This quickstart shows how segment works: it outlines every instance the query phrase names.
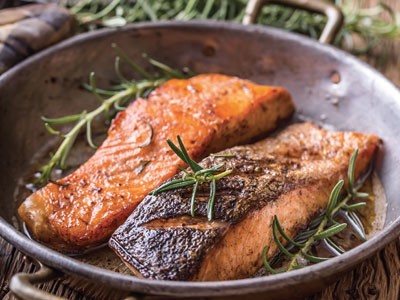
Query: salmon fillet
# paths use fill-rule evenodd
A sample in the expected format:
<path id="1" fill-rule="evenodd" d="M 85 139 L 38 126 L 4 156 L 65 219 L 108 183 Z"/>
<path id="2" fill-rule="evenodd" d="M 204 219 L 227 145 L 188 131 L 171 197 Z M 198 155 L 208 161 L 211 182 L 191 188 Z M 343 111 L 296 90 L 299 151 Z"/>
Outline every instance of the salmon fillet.
<path id="1" fill-rule="evenodd" d="M 231 174 L 217 181 L 213 221 L 207 221 L 207 205 L 209 194 L 209 183 L 199 187 L 195 204 L 195 218 L 190 217 L 190 202 L 193 186 L 147 196 L 144 200 L 128 219 L 111 237 L 109 245 L 133 271 L 136 275 L 152 279 L 175 280 L 212 281 L 246 278 L 253 276 L 262 266 L 262 249 L 268 244 L 268 258 L 278 251 L 272 235 L 272 220 L 276 214 L 286 233 L 292 238 L 326 207 L 332 189 L 339 179 L 345 178 L 350 158 L 355 149 L 359 149 L 356 165 L 355 176 L 360 176 L 367 169 L 380 140 L 377 136 L 359 133 L 325 131 L 310 123 L 291 125 L 275 137 L 269 138 L 252 145 L 235 147 L 222 152 L 236 155 L 232 158 L 219 158 L 211 155 L 199 164 L 205 168 L 221 164 L 225 165 L 221 170 L 233 169 Z M 173 178 L 181 178 L 183 174 L 179 173 Z"/>
<path id="2" fill-rule="evenodd" d="M 282 88 L 256 85 L 250 82 L 238 78 L 215 74 L 206 74 L 183 80 L 170 80 L 151 93 L 148 99 L 138 99 L 124 111 L 118 114 L 109 130 L 107 139 L 91 158 L 70 175 L 60 180 L 63 186 L 51 183 L 28 197 L 17 210 L 26 225 L 32 237 L 61 252 L 78 252 L 105 242 L 111 235 L 126 219 L 148 193 L 177 172 L 180 161 L 167 145 L 166 140 L 181 136 L 192 158 L 199 160 L 211 153 L 234 145 L 246 143 L 276 128 L 278 122 L 291 116 L 295 110 L 289 93 Z M 151 143 L 147 144 L 151 136 Z"/>

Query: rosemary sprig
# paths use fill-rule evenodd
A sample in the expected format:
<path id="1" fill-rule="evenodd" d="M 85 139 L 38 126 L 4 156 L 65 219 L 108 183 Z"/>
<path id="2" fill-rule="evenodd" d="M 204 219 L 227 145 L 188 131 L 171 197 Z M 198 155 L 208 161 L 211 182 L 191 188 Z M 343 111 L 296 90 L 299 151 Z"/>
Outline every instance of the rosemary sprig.
<path id="1" fill-rule="evenodd" d="M 216 174 L 224 165 L 218 165 L 205 169 L 198 164 L 192 159 L 190 157 L 179 135 L 177 137 L 179 146 L 177 146 L 170 140 L 166 140 L 169 146 L 176 154 L 180 159 L 188 165 L 192 172 L 188 171 L 182 167 L 181 168 L 184 174 L 182 178 L 169 181 L 161 185 L 149 194 L 156 195 L 159 193 L 184 187 L 193 185 L 193 189 L 190 204 L 191 217 L 195 217 L 195 201 L 196 195 L 199 185 L 206 183 L 210 183 L 210 192 L 207 207 L 207 217 L 210 222 L 213 217 L 213 210 L 216 192 L 216 181 L 230 174 L 233 170 L 226 170 L 223 172 Z"/>
<path id="2" fill-rule="evenodd" d="M 351 226 L 361 239 L 365 241 L 366 237 L 362 223 L 356 214 L 356 210 L 367 203 L 361 202 L 354 204 L 348 204 L 350 200 L 356 198 L 367 197 L 369 194 L 357 192 L 362 185 L 356 185 L 354 175 L 356 157 L 358 153 L 358 148 L 352 155 L 349 163 L 348 172 L 348 188 L 345 196 L 341 199 L 340 197 L 343 191 L 344 180 L 339 180 L 331 192 L 326 210 L 309 224 L 308 228 L 302 231 L 293 239 L 286 234 L 277 217 L 274 216 L 272 227 L 273 235 L 274 240 L 279 250 L 277 254 L 268 262 L 267 257 L 268 245 L 263 248 L 262 258 L 265 269 L 272 274 L 294 270 L 304 267 L 302 261 L 306 260 L 309 263 L 316 263 L 324 261 L 330 258 L 314 256 L 310 252 L 312 247 L 322 242 L 325 246 L 333 255 L 337 256 L 345 252 L 343 248 L 335 242 L 332 238 L 344 230 L 347 226 Z M 283 266 L 278 269 L 273 267 L 283 260 L 282 258 L 286 258 Z M 335 220 L 337 216 L 341 216 L 346 223 L 340 223 Z M 287 244 L 286 248 L 281 241 L 280 235 Z"/>
<path id="3" fill-rule="evenodd" d="M 45 123 L 47 130 L 52 125 L 66 124 L 77 120 L 77 122 L 71 130 L 67 134 L 63 135 L 59 134 L 63 139 L 63 141 L 48 163 L 41 168 L 41 174 L 37 181 L 40 183 L 48 182 L 52 170 L 57 166 L 64 170 L 67 157 L 80 131 L 86 126 L 87 130 L 87 139 L 88 143 L 91 147 L 95 148 L 91 138 L 91 123 L 95 117 L 109 109 L 112 104 L 127 96 L 133 95 L 134 88 L 132 87 L 118 93 L 106 100 L 96 109 L 89 113 L 83 112 L 80 114 L 78 119 L 71 116 L 69 119 L 65 117 L 55 119 L 51 119 L 43 117 L 42 119 Z M 50 133 L 56 132 L 53 129 Z"/>
<path id="4" fill-rule="evenodd" d="M 117 46 L 113 44 L 113 46 L 119 56 L 116 57 L 115 64 L 115 71 L 119 79 L 120 83 L 113 86 L 108 90 L 97 88 L 95 73 L 90 73 L 89 80 L 89 84 L 82 85 L 88 90 L 91 91 L 100 102 L 100 106 L 90 112 L 84 111 L 79 114 L 70 115 L 58 118 L 53 118 L 41 117 L 49 133 L 60 136 L 63 140 L 62 142 L 48 163 L 41 167 L 40 172 L 40 177 L 36 178 L 36 183 L 47 183 L 50 179 L 52 170 L 56 167 L 63 169 L 66 167 L 66 160 L 79 134 L 82 130 L 86 129 L 86 139 L 89 146 L 95 149 L 97 148 L 92 139 L 92 123 L 95 118 L 103 114 L 109 120 L 111 110 L 123 110 L 128 101 L 140 97 L 146 97 L 153 89 L 171 78 L 184 78 L 185 74 L 151 58 L 144 56 L 143 57 L 147 62 L 162 73 L 161 75 L 157 74 L 151 74 L 135 63 Z M 144 78 L 142 79 L 126 79 L 121 72 L 120 65 L 121 58 L 139 74 Z M 151 125 L 147 120 L 141 119 L 148 126 L 149 135 L 145 142 L 138 147 L 142 148 L 148 146 L 151 142 L 153 135 L 153 131 Z M 64 125 L 74 123 L 72 128 L 68 133 L 63 134 L 58 130 L 54 129 L 53 126 Z"/>
<path id="5" fill-rule="evenodd" d="M 115 0 L 111 1 L 95 0 L 79 0 L 70 8 L 79 21 L 82 31 L 91 30 L 101 27 L 120 27 L 132 22 L 166 20 L 172 19 L 179 20 L 205 19 L 228 20 L 235 22 L 241 22 L 247 4 L 247 0 L 207 0 L 203 1 L 193 0 L 188 1 L 180 0 Z M 364 53 L 374 46 L 378 38 L 394 38 L 400 36 L 400 17 L 390 6 L 380 3 L 371 8 L 363 9 L 360 0 L 331 0 L 343 10 L 345 17 L 345 24 L 334 44 L 357 54 Z M 263 8 L 258 21 L 261 24 L 282 28 L 316 38 L 320 35 L 326 23 L 326 18 L 320 15 L 277 5 L 268 5 Z M 354 41 L 363 40 L 362 46 Z M 385 14 L 389 14 L 389 18 L 385 18 Z"/>

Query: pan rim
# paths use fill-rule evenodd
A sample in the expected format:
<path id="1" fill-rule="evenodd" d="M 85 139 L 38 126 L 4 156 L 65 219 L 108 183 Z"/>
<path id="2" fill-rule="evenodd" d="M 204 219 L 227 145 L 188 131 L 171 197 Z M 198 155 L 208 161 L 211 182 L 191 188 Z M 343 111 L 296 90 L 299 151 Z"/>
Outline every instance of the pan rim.
<path id="1" fill-rule="evenodd" d="M 168 296 L 178 295 L 183 296 L 226 296 L 279 290 L 297 285 L 299 281 L 303 282 L 324 281 L 324 278 L 343 272 L 350 268 L 349 263 L 354 266 L 367 258 L 383 247 L 397 236 L 396 232 L 400 227 L 400 216 L 389 225 L 376 235 L 366 242 L 340 256 L 306 268 L 276 275 L 236 280 L 205 282 L 194 282 L 170 281 L 143 279 L 111 271 L 77 261 L 28 238 L 0 217 L 0 233 L 4 238 L 26 254 L 31 256 L 51 267 L 94 281 L 105 283 L 116 288 L 150 294 L 160 294 Z M 192 21 L 188 22 L 176 21 L 164 21 L 162 22 L 146 22 L 129 25 L 119 29 L 104 29 L 78 35 L 53 46 L 34 55 L 0 76 L 0 86 L 4 85 L 9 79 L 21 72 L 27 67 L 58 51 L 81 43 L 111 35 L 119 31 L 125 32 L 137 30 L 172 29 L 187 29 L 191 30 L 200 29 L 235 31 L 250 33 L 261 33 L 270 37 L 287 41 L 292 41 L 308 47 L 316 48 L 325 55 L 336 56 L 340 54 L 343 59 L 352 61 L 372 74 L 389 88 L 393 89 L 400 95 L 399 90 L 381 74 L 370 66 L 347 53 L 328 45 L 323 45 L 306 37 L 281 30 L 258 25 L 247 26 L 218 21 Z"/>

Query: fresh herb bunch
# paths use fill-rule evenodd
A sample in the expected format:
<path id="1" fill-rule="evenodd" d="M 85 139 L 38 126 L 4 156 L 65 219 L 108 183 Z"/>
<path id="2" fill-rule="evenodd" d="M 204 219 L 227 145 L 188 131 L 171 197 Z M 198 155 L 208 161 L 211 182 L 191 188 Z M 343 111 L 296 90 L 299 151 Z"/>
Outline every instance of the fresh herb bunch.
<path id="1" fill-rule="evenodd" d="M 193 186 L 193 189 L 190 203 L 191 211 L 191 216 L 195 217 L 195 210 L 194 206 L 196 195 L 199 185 L 206 183 L 210 183 L 210 192 L 207 207 L 207 217 L 210 222 L 213 217 L 213 210 L 216 192 L 216 181 L 230 174 L 233 170 L 226 170 L 223 172 L 216 174 L 224 165 L 217 165 L 207 169 L 205 169 L 191 159 L 179 135 L 177 137 L 179 147 L 174 144 L 171 140 L 166 140 L 169 146 L 183 162 L 187 164 L 192 171 L 190 172 L 180 166 L 180 168 L 184 174 L 182 178 L 169 181 L 163 184 L 151 192 L 150 194 L 155 195 L 165 191 L 172 190 L 188 186 Z"/>
<path id="2" fill-rule="evenodd" d="M 51 174 L 54 168 L 58 167 L 62 169 L 66 168 L 66 160 L 79 134 L 82 130 L 86 129 L 86 139 L 89 146 L 96 149 L 92 139 L 92 121 L 97 117 L 103 114 L 108 121 L 111 115 L 111 110 L 118 111 L 125 109 L 125 105 L 133 99 L 140 97 L 146 97 L 152 90 L 171 78 L 184 78 L 186 74 L 170 67 L 145 55 L 143 57 L 147 62 L 162 73 L 151 74 L 134 62 L 117 46 L 114 43 L 112 46 L 118 54 L 115 60 L 115 71 L 119 79 L 119 83 L 106 90 L 98 88 L 96 84 L 95 72 L 90 73 L 89 80 L 89 84 L 82 85 L 88 90 L 93 93 L 100 102 L 100 106 L 90 112 L 84 111 L 80 113 L 59 118 L 53 118 L 41 117 L 49 133 L 60 136 L 63 140 L 59 147 L 53 155 L 48 163 L 41 167 L 40 172 L 40 176 L 36 179 L 36 183 L 42 184 L 51 181 Z M 141 79 L 126 79 L 122 73 L 120 66 L 121 59 L 125 61 L 138 74 L 143 78 Z M 70 131 L 64 134 L 52 127 L 62 125 L 75 123 Z M 145 120 L 143 120 L 147 125 L 149 129 L 149 135 L 145 142 L 139 147 L 144 147 L 150 144 L 153 134 L 151 125 Z"/>
<path id="3" fill-rule="evenodd" d="M 269 262 L 266 257 L 268 246 L 263 248 L 262 258 L 265 269 L 272 274 L 304 268 L 304 260 L 310 263 L 316 263 L 328 260 L 330 258 L 320 257 L 310 254 L 310 249 L 321 242 L 333 255 L 338 256 L 346 251 L 334 240 L 336 235 L 350 225 L 362 240 L 365 241 L 366 237 L 362 223 L 357 215 L 357 210 L 367 204 L 364 202 L 360 202 L 353 204 L 348 204 L 352 199 L 368 197 L 368 194 L 358 192 L 362 184 L 356 186 L 354 177 L 355 163 L 358 152 L 358 148 L 351 157 L 348 170 L 348 186 L 345 197 L 341 198 L 344 180 L 339 180 L 331 192 L 326 210 L 309 224 L 308 228 L 302 231 L 293 239 L 288 236 L 285 232 L 276 216 L 274 217 L 272 228 L 274 240 L 279 250 L 279 251 Z M 339 223 L 336 219 L 340 215 L 345 221 L 345 223 Z M 281 238 L 288 243 L 285 247 L 281 241 Z M 281 265 L 281 268 L 275 268 L 276 265 Z"/>
<path id="4" fill-rule="evenodd" d="M 79 21 L 81 29 L 85 31 L 95 29 L 99 27 L 114 27 L 123 26 L 129 23 L 142 21 L 207 19 L 220 20 L 227 20 L 240 23 L 244 15 L 247 0 L 190 0 L 186 1 L 180 0 L 114 0 L 110 1 L 100 0 L 81 0 L 69 7 Z M 345 16 L 345 23 L 335 42 L 336 45 L 358 54 L 364 53 L 370 49 L 379 38 L 394 38 L 400 36 L 400 16 L 390 7 L 382 3 L 367 9 L 363 9 L 360 0 L 331 0 L 341 8 Z M 320 15 L 277 5 L 267 5 L 262 10 L 258 22 L 265 25 L 276 27 L 307 35 L 314 38 L 319 37 L 326 23 L 326 18 Z M 358 40 L 364 41 L 361 44 L 354 42 Z"/>
<path id="5" fill-rule="evenodd" d="M 361 9 L 361 0 L 336 0 L 336 2 L 341 8 L 345 16 L 345 24 L 335 44 L 342 46 L 341 47 L 352 52 L 357 55 L 361 55 L 367 53 L 377 43 L 380 38 L 400 38 L 400 14 L 395 12 L 390 6 L 381 2 L 374 7 Z M 357 39 L 359 39 L 363 42 L 356 44 Z M 385 15 L 387 19 L 384 18 Z"/>

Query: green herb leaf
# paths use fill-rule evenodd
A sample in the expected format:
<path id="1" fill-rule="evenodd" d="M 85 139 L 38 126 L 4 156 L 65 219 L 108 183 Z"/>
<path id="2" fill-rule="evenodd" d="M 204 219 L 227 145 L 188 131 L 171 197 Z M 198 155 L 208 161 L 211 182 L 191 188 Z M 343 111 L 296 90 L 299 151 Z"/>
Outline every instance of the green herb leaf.
<path id="1" fill-rule="evenodd" d="M 121 60 L 119 56 L 118 55 L 115 59 L 114 68 L 115 66 L 115 71 L 121 83 L 122 84 L 126 84 L 130 82 L 128 81 L 122 73 L 122 72 L 120 68 L 120 60 Z"/>
<path id="2" fill-rule="evenodd" d="M 178 134 L 177 138 L 180 148 L 182 154 L 185 159 L 184 161 L 188 164 L 191 169 L 195 172 L 202 170 L 203 168 L 196 163 L 196 162 L 192 160 L 188 154 L 186 149 L 179 135 Z"/>
<path id="3" fill-rule="evenodd" d="M 44 123 L 46 129 L 50 134 L 55 135 L 61 135 L 61 132 L 54 129 L 48 124 L 50 123 Z"/>
<path id="4" fill-rule="evenodd" d="M 119 90 L 107 90 L 96 88 L 95 93 L 98 93 L 96 94 L 110 97 L 115 95 L 118 91 Z M 86 83 L 83 83 L 82 86 L 84 89 L 90 92 L 92 92 L 93 91 L 92 86 Z"/>
<path id="5" fill-rule="evenodd" d="M 215 199 L 216 189 L 216 181 L 217 180 L 213 179 L 210 184 L 210 194 L 208 203 L 207 208 L 207 215 L 208 221 L 211 221 L 213 217 L 213 211 Z"/>
<path id="6" fill-rule="evenodd" d="M 293 257 L 294 255 L 287 250 L 283 245 L 280 240 L 278 236 L 277 230 L 277 226 L 276 222 L 273 222 L 272 229 L 274 240 L 277 245 L 279 250 L 289 257 Z"/>
<path id="7" fill-rule="evenodd" d="M 146 55 L 144 55 L 144 58 L 146 58 L 150 64 L 154 66 L 163 71 L 165 76 L 172 78 L 184 78 L 184 76 L 182 73 L 171 68 L 165 64 L 162 63 L 152 58 L 150 58 Z"/>
<path id="8" fill-rule="evenodd" d="M 342 214 L 348 223 L 354 230 L 360 238 L 364 241 L 366 241 L 367 238 L 366 237 L 365 231 L 361 221 L 360 220 L 356 214 L 352 211 L 343 211 L 342 209 Z"/>
<path id="9" fill-rule="evenodd" d="M 276 274 L 278 273 L 269 263 L 266 256 L 268 249 L 268 248 L 266 245 L 263 249 L 262 254 L 262 259 L 264 266 L 267 270 L 268 272 L 272 274 Z"/>
<path id="10" fill-rule="evenodd" d="M 191 216 L 194 217 L 195 217 L 195 199 L 199 183 L 199 181 L 196 181 L 194 185 L 194 186 L 191 198 L 190 206 Z"/>
<path id="11" fill-rule="evenodd" d="M 223 165 L 221 164 L 219 165 L 217 165 L 213 167 L 206 169 L 202 169 L 198 171 L 194 174 L 195 177 L 201 175 L 209 173 L 212 174 L 212 173 L 217 171 L 223 167 Z"/>
<path id="12" fill-rule="evenodd" d="M 350 204 L 352 205 L 347 205 L 343 206 L 344 209 L 349 210 L 356 210 L 363 207 L 367 205 L 367 203 L 365 202 L 358 202 L 360 203 Z"/>
<path id="13" fill-rule="evenodd" d="M 101 96 L 97 91 L 98 90 L 96 84 L 96 80 L 95 73 L 93 72 L 91 72 L 89 76 L 89 80 L 91 92 L 94 94 L 101 104 L 102 103 L 104 102 L 104 100 Z"/>
<path id="14" fill-rule="evenodd" d="M 304 257 L 304 258 L 313 263 L 317 263 L 326 261 L 330 258 L 319 257 L 311 255 L 303 251 L 301 252 Z"/>
<path id="15" fill-rule="evenodd" d="M 92 139 L 91 128 L 91 120 L 87 122 L 86 134 L 87 140 L 88 143 L 91 148 L 96 149 L 97 149 L 97 146 L 93 143 Z"/>
<path id="16" fill-rule="evenodd" d="M 213 179 L 218 180 L 224 177 L 225 177 L 233 172 L 233 171 L 234 170 L 230 169 L 228 170 L 227 170 L 223 172 L 212 176 Z"/>
<path id="17" fill-rule="evenodd" d="M 187 163 L 186 158 L 183 154 L 181 150 L 170 140 L 168 138 L 167 142 L 169 146 L 175 153 L 178 157 L 190 167 L 191 166 Z"/>
<path id="18" fill-rule="evenodd" d="M 123 19 L 125 18 L 119 16 L 115 16 L 115 17 L 102 21 L 103 26 L 108 27 L 113 27 L 111 28 L 117 27 L 121 27 L 126 25 L 127 23 L 126 19 Z"/>
<path id="19" fill-rule="evenodd" d="M 299 243 L 295 241 L 289 237 L 287 235 L 284 231 L 277 217 L 275 216 L 274 215 L 273 226 L 275 226 L 278 230 L 279 232 L 287 241 L 288 242 L 298 247 L 303 247 L 304 245 L 305 244 Z"/>
<path id="20" fill-rule="evenodd" d="M 332 217 L 332 214 L 333 210 L 337 205 L 340 193 L 341 193 L 341 190 L 344 184 L 344 180 L 340 180 L 335 186 L 331 192 L 328 204 L 326 211 L 326 215 L 330 218 Z"/>
<path id="21" fill-rule="evenodd" d="M 310 223 L 307 228 L 299 233 L 292 239 L 286 234 L 277 217 L 275 215 L 272 226 L 273 239 L 278 248 L 278 252 L 269 262 L 265 263 L 264 257 L 263 262 L 266 269 L 271 273 L 276 263 L 284 261 L 283 267 L 285 271 L 295 270 L 302 267 L 299 263 L 300 259 L 304 258 L 310 263 L 316 263 L 324 261 L 330 258 L 315 256 L 309 253 L 313 246 L 322 242 L 329 251 L 335 255 L 340 255 L 346 251 L 332 239 L 349 225 L 357 232 L 361 239 L 366 239 L 363 226 L 355 211 L 359 208 L 367 204 L 364 202 L 348 204 L 349 201 L 356 199 L 357 191 L 361 186 L 355 187 L 352 185 L 352 189 L 348 189 L 347 194 L 344 198 L 340 198 L 344 180 L 340 179 L 332 190 L 326 210 L 312 221 Z M 348 176 L 354 174 L 355 163 L 358 151 L 355 151 L 351 158 L 349 165 Z M 335 218 L 339 213 L 347 223 L 339 223 Z M 287 241 L 287 245 L 284 247 L 278 236 L 278 232 Z M 353 185 L 355 179 L 353 178 Z M 286 259 L 282 258 L 284 255 Z"/>
<path id="22" fill-rule="evenodd" d="M 369 197 L 369 194 L 367 193 L 359 192 L 355 192 L 354 195 L 355 197 L 360 198 L 364 198 Z"/>
<path id="23" fill-rule="evenodd" d="M 83 84 L 84 88 L 92 92 L 100 103 L 99 107 L 90 112 L 84 111 L 81 113 L 58 118 L 53 118 L 41 117 L 48 131 L 53 134 L 58 134 L 64 139 L 48 163 L 40 168 L 41 175 L 36 181 L 36 183 L 47 183 L 54 167 L 58 166 L 61 168 L 65 168 L 67 158 L 72 148 L 79 133 L 86 128 L 86 138 L 90 147 L 97 149 L 92 140 L 91 123 L 95 118 L 104 113 L 106 119 L 109 119 L 110 111 L 113 107 L 118 110 L 124 109 L 121 104 L 126 104 L 128 100 L 137 97 L 143 97 L 151 91 L 171 77 L 161 77 L 158 75 L 152 75 L 136 64 L 117 46 L 113 44 L 114 48 L 120 57 L 131 66 L 134 70 L 145 78 L 141 80 L 132 79 L 128 81 L 122 74 L 120 68 L 120 59 L 117 58 L 115 64 L 116 73 L 122 82 L 113 86 L 110 90 L 105 90 L 97 88 L 95 74 L 91 72 L 89 78 L 89 84 Z M 63 135 L 58 131 L 52 128 L 53 125 L 61 125 L 76 122 L 71 130 L 67 134 Z M 142 148 L 148 146 L 151 142 L 153 135 L 153 131 L 149 123 L 145 121 L 149 129 L 149 134 L 147 139 L 140 147 Z M 176 70 L 170 73 L 171 76 L 178 75 L 182 79 L 183 73 Z M 114 0 L 112 4 L 107 10 L 115 6 L 121 0 Z M 102 96 L 109 97 L 104 100 Z M 166 68 L 164 64 L 162 71 Z"/>
<path id="24" fill-rule="evenodd" d="M 213 211 L 216 193 L 216 181 L 230 174 L 233 170 L 227 170 L 218 174 L 213 174 L 220 170 L 223 166 L 222 164 L 213 166 L 206 169 L 203 168 L 191 159 L 179 135 L 177 137 L 179 147 L 174 144 L 171 140 L 167 140 L 168 144 L 178 157 L 187 164 L 193 173 L 189 172 L 181 166 L 178 167 L 184 172 L 183 178 L 168 182 L 162 185 L 150 193 L 154 195 L 164 191 L 186 186 L 194 185 L 190 202 L 190 208 L 191 216 L 194 217 L 195 211 L 194 207 L 195 199 L 198 187 L 201 183 L 210 183 L 210 190 L 209 199 L 207 205 L 207 217 L 210 222 L 213 217 Z"/>
<path id="25" fill-rule="evenodd" d="M 159 194 L 159 193 L 163 192 L 180 188 L 192 185 L 197 181 L 193 179 L 176 179 L 178 180 L 173 180 L 166 183 L 162 185 L 150 193 L 153 195 Z"/>
<path id="26" fill-rule="evenodd" d="M 356 149 L 353 153 L 351 157 L 349 162 L 348 173 L 348 189 L 350 193 L 353 193 L 355 180 L 354 177 L 355 170 L 355 166 L 356 158 L 358 154 L 358 149 Z"/>
<path id="27" fill-rule="evenodd" d="M 314 234 L 314 239 L 317 240 L 325 239 L 337 234 L 342 231 L 347 227 L 347 224 L 345 223 L 341 223 L 343 224 L 338 224 L 334 225 L 323 231 L 315 235 Z"/>
<path id="28" fill-rule="evenodd" d="M 135 70 L 135 71 L 146 79 L 151 80 L 155 79 L 154 78 L 151 74 L 146 71 L 140 66 L 137 64 L 117 45 L 116 44 L 112 44 L 112 46 L 118 55 L 119 56 Z"/>
<path id="29" fill-rule="evenodd" d="M 185 168 L 180 165 L 178 165 L 178 168 L 185 173 L 185 175 L 191 176 L 189 175 L 191 175 Z"/>
<path id="30" fill-rule="evenodd" d="M 337 256 L 338 256 L 344 253 L 345 251 L 341 246 L 337 245 L 334 241 L 329 238 L 325 238 L 327 239 L 323 239 L 323 242 L 326 248 L 332 253 Z"/>
<path id="31" fill-rule="evenodd" d="M 81 114 L 77 114 L 75 115 L 71 115 L 63 117 L 57 118 L 49 118 L 42 116 L 41 119 L 43 122 L 54 125 L 58 125 L 70 123 L 77 121 L 81 118 Z"/>

